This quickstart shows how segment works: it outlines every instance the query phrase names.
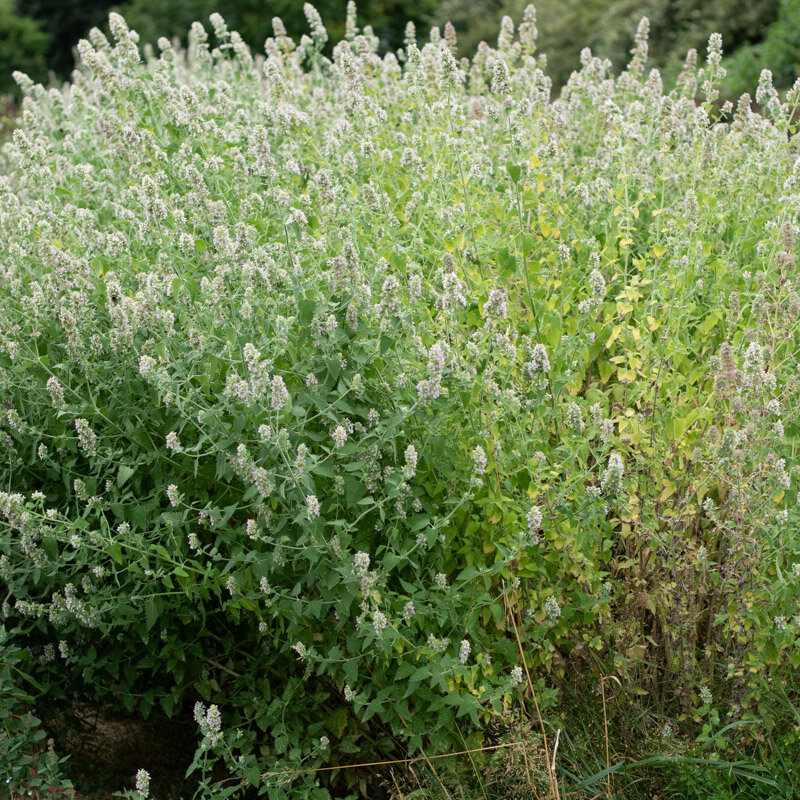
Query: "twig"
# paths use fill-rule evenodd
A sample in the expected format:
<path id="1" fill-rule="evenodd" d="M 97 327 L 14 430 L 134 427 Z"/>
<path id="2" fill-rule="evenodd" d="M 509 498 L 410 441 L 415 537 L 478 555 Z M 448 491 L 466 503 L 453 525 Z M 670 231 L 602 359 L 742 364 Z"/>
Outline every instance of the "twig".
<path id="1" fill-rule="evenodd" d="M 298 775 L 308 773 L 333 771 L 343 769 L 349 769 L 400 764 L 412 765 L 423 760 L 422 757 L 409 758 L 332 766 L 315 768 L 297 769 L 291 769 L 262 773 L 262 778 L 286 775 Z M 424 759 L 429 761 L 480 752 L 484 752 L 509 747 L 524 745 L 524 742 L 518 741 L 517 742 L 505 743 L 489 746 L 469 749 L 443 754 L 428 756 L 424 756 Z"/>
<path id="2" fill-rule="evenodd" d="M 421 751 L 424 758 L 429 767 L 440 784 L 444 792 L 445 796 L 448 800 L 452 800 L 452 799 L 445 785 L 439 776 L 435 768 L 428 757 L 423 750 Z"/>
<path id="3" fill-rule="evenodd" d="M 556 759 L 559 742 L 560 737 L 561 729 L 558 728 L 554 745 L 551 768 L 554 773 L 555 771 Z"/>
<path id="4" fill-rule="evenodd" d="M 604 687 L 604 683 L 606 679 L 614 679 L 621 688 L 620 680 L 615 676 L 601 676 L 601 692 L 603 709 L 604 727 L 604 734 L 606 754 L 606 767 L 610 770 L 610 754 L 608 730 L 605 694 Z M 611 800 L 612 796 L 612 775 L 610 771 L 607 776 L 607 799 Z"/>
<path id="5" fill-rule="evenodd" d="M 228 668 L 211 658 L 206 657 L 206 662 L 219 669 L 227 673 L 236 678 L 241 678 L 242 675 L 233 670 Z"/>

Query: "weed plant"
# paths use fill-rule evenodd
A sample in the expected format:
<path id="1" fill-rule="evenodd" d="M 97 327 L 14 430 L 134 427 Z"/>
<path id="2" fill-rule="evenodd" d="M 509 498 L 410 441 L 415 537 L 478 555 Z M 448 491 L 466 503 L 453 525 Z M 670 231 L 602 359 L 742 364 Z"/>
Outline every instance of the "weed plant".
<path id="1" fill-rule="evenodd" d="M 531 6 L 517 30 L 506 18 L 497 45 L 459 62 L 451 26 L 421 42 L 409 25 L 403 50 L 382 55 L 369 26 L 361 31 L 351 4 L 346 38 L 324 56 L 328 35 L 313 7 L 305 6 L 311 33 L 295 43 L 276 18 L 263 55 L 252 53 L 218 15 L 192 28 L 185 52 L 164 39 L 142 54 L 122 17 L 111 15 L 112 42 L 95 29 L 78 47 L 82 66 L 63 90 L 46 89 L 17 74 L 24 96 L 20 125 L 4 148 L 0 192 L 0 574 L 5 635 L 0 676 L 15 698 L 0 747 L 12 788 L 27 789 L 45 753 L 27 721 L 22 673 L 44 707 L 116 703 L 146 719 L 154 707 L 197 721 L 199 746 L 190 768 L 202 796 L 314 797 L 374 790 L 367 772 L 309 770 L 480 747 L 496 720 L 527 713 L 544 754 L 529 786 L 553 797 L 571 781 L 585 792 L 611 791 L 609 783 L 559 769 L 553 728 L 560 693 L 579 682 L 590 697 L 623 692 L 647 741 L 713 743 L 718 760 L 732 763 L 771 736 L 796 754 L 800 542 L 797 538 L 798 285 L 794 233 L 800 206 L 800 166 L 794 132 L 800 84 L 782 100 L 765 69 L 756 93 L 761 115 L 745 94 L 735 108 L 716 104 L 723 44 L 712 34 L 704 64 L 692 50 L 675 88 L 665 92 L 658 71 L 647 69 L 647 20 L 640 25 L 630 63 L 619 76 L 587 49 L 560 97 L 553 99 Z M 561 758 L 581 736 L 564 719 Z M 151 792 L 143 764 L 136 796 Z M 607 747 L 597 764 L 612 768 Z"/>

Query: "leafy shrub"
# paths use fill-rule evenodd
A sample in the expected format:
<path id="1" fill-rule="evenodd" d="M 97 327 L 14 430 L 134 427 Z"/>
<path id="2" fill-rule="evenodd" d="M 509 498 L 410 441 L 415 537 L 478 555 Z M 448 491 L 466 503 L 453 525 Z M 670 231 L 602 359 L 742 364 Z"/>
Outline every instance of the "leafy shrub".
<path id="1" fill-rule="evenodd" d="M 50 742 L 42 746 L 46 733 L 29 709 L 34 698 L 21 688 L 21 683 L 29 683 L 32 688 L 41 689 L 31 677 L 19 667 L 24 663 L 25 651 L 14 645 L 5 628 L 0 628 L 0 688 L 3 700 L 0 710 L 0 765 L 4 791 L 24 790 L 31 794 L 34 790 L 48 793 L 52 796 L 69 797 L 74 795 L 71 783 L 63 777 L 61 766 L 66 759 L 59 759 Z"/>
<path id="2" fill-rule="evenodd" d="M 146 717 L 157 702 L 169 714 L 194 714 L 202 740 L 191 769 L 210 792 L 224 764 L 232 794 L 244 783 L 301 797 L 294 771 L 396 755 L 399 747 L 445 749 L 516 703 L 524 681 L 546 708 L 576 669 L 589 681 L 611 670 L 690 726 L 703 705 L 698 689 L 710 683 L 725 710 L 736 716 L 758 707 L 761 680 L 782 680 L 800 660 L 794 615 L 800 546 L 784 535 L 798 513 L 790 495 L 797 424 L 782 413 L 797 406 L 797 312 L 793 230 L 798 205 L 791 128 L 797 97 L 781 102 L 767 81 L 758 90 L 769 119 L 754 114 L 744 98 L 731 125 L 719 124 L 715 102 L 723 73 L 718 36 L 701 71 L 690 58 L 676 88 L 665 95 L 658 71 L 646 72 L 647 23 L 641 23 L 629 69 L 616 78 L 588 51 L 558 101 L 536 55 L 535 12 L 527 9 L 517 37 L 507 21 L 496 49 L 482 47 L 472 63 L 456 61 L 451 28 L 419 48 L 410 27 L 404 51 L 382 57 L 350 11 L 346 38 L 324 57 L 327 33 L 313 7 L 305 6 L 311 32 L 297 45 L 278 24 L 262 58 L 213 14 L 214 49 L 202 25 L 193 26 L 186 52 L 160 39 L 159 54 L 142 63 L 134 31 L 112 14 L 113 44 L 96 30 L 78 46 L 84 69 L 61 93 L 17 77 L 27 95 L 21 125 L 6 148 L 0 223 L 4 287 L 0 300 L 0 379 L 3 401 L 0 577 L 5 587 L 4 611 L 48 701 L 116 701 Z"/>

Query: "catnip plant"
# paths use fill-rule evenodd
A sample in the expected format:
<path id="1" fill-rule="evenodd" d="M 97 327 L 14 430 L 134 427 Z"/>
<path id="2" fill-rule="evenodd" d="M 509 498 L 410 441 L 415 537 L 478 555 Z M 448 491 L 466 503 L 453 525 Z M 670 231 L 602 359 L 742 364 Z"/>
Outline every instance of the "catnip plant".
<path id="1" fill-rule="evenodd" d="M 332 46 L 317 11 L 306 5 L 311 35 L 292 41 L 277 18 L 262 54 L 252 52 L 218 14 L 192 27 L 185 51 L 166 39 L 144 49 L 117 13 L 79 44 L 80 67 L 63 89 L 48 89 L 16 74 L 25 96 L 19 126 L 3 149 L 0 182 L 0 573 L 3 620 L 49 702 L 117 703 L 138 714 L 194 715 L 200 744 L 191 767 L 203 792 L 213 792 L 219 769 L 273 796 L 320 796 L 310 769 L 459 743 L 462 729 L 478 744 L 484 725 L 536 688 L 546 713 L 564 682 L 614 671 L 656 695 L 676 720 L 688 721 L 704 703 L 690 688 L 728 680 L 719 698 L 736 717 L 759 703 L 755 675 L 781 675 L 798 665 L 796 566 L 800 547 L 786 535 L 796 518 L 797 286 L 793 233 L 800 204 L 792 131 L 800 89 L 781 100 L 765 73 L 758 91 L 767 112 L 718 104 L 721 41 L 712 35 L 705 67 L 691 51 L 675 89 L 665 91 L 658 71 L 646 71 L 648 26 L 642 22 L 628 69 L 618 76 L 588 49 L 560 96 L 553 99 L 544 54 L 537 54 L 535 10 L 529 6 L 517 33 L 508 18 L 495 48 L 483 43 L 472 60 L 458 60 L 453 28 L 420 41 L 409 26 L 404 49 L 386 54 L 350 8 L 346 39 Z M 151 791 L 144 764 L 136 791 Z"/>

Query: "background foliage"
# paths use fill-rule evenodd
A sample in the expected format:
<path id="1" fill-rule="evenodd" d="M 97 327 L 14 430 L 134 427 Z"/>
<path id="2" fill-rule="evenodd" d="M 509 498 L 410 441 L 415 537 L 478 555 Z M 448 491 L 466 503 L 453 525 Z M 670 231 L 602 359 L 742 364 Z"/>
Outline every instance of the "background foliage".
<path id="1" fill-rule="evenodd" d="M 704 52 L 709 30 L 722 33 L 726 54 L 745 47 L 749 53 L 748 61 L 740 66 L 736 85 L 731 84 L 731 91 L 753 91 L 762 65 L 761 52 L 751 44 L 769 38 L 775 43 L 772 47 L 796 48 L 797 37 L 794 31 L 796 17 L 788 0 L 761 0 L 745 6 L 735 0 L 717 0 L 713 2 L 673 0 L 569 0 L 563 1 L 543 0 L 536 4 L 538 27 L 540 31 L 539 49 L 548 55 L 548 71 L 557 86 L 564 84 L 572 71 L 580 67 L 579 52 L 588 45 L 597 56 L 610 59 L 618 70 L 629 62 L 634 30 L 640 18 L 646 15 L 650 21 L 650 56 L 653 63 L 663 70 L 666 81 L 675 79 L 689 47 Z M 442 0 L 433 16 L 440 24 L 450 19 L 456 27 L 463 52 L 470 54 L 481 40 L 493 42 L 496 38 L 501 17 L 506 14 L 518 20 L 525 5 L 524 0 Z M 771 63 L 781 63 L 782 86 L 790 86 L 795 77 L 796 49 Z"/>
<path id="2" fill-rule="evenodd" d="M 38 79 L 44 79 L 46 72 L 46 55 L 50 39 L 40 22 L 17 13 L 15 0 L 0 0 L 0 93 L 10 93 L 15 86 L 10 75 L 14 70 L 19 69 Z"/>

